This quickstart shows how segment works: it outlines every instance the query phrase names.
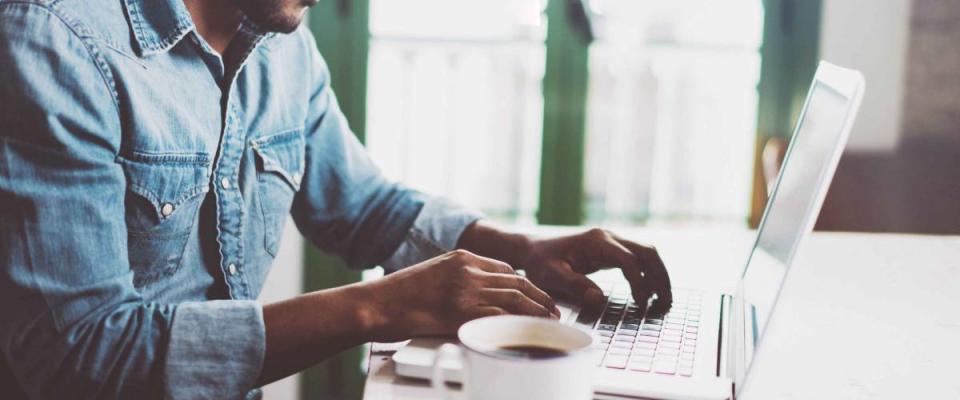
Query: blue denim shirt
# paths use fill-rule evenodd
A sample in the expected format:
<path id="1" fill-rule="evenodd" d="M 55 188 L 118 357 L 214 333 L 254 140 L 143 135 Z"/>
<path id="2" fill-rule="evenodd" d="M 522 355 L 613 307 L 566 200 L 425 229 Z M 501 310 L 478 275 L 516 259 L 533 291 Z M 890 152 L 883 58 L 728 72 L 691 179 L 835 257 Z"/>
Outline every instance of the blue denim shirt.
<path id="1" fill-rule="evenodd" d="M 313 244 L 344 257 L 351 265 L 399 268 L 452 248 L 461 232 L 478 215 L 457 205 L 412 191 L 384 179 L 351 132 L 330 87 L 328 71 L 309 32 L 303 29 L 288 35 L 266 34 L 246 20 L 222 58 L 200 38 L 181 0 L 0 0 L 0 352 L 0 386 L 4 397 L 19 390 L 36 398 L 242 398 L 252 393 L 265 353 L 262 309 L 256 301 L 276 252 L 284 221 L 291 214 L 301 233 Z"/>

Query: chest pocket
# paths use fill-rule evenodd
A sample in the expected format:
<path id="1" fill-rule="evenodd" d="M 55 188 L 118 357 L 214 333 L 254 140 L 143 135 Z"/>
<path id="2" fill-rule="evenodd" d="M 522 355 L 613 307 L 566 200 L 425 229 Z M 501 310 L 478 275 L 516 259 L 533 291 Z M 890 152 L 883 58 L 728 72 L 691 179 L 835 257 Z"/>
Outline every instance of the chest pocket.
<path id="1" fill-rule="evenodd" d="M 295 129 L 256 139 L 250 142 L 257 159 L 258 194 L 261 212 L 263 217 L 265 238 L 265 249 L 272 256 L 276 256 L 286 218 L 290 211 L 295 193 L 299 191 L 304 170 L 305 144 L 301 129 Z"/>
<path id="2" fill-rule="evenodd" d="M 134 285 L 139 288 L 175 273 L 179 268 L 187 241 L 198 218 L 199 207 L 208 188 L 210 157 L 205 154 L 158 154 L 134 153 L 125 157 L 118 157 L 118 162 L 122 165 L 127 181 L 127 194 L 125 199 L 129 260 L 134 273 Z"/>

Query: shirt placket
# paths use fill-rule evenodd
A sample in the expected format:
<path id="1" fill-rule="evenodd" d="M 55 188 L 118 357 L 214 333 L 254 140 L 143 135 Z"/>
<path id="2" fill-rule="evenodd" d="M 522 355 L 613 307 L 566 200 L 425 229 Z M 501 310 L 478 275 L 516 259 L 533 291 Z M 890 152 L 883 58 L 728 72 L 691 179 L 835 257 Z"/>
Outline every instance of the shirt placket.
<path id="1" fill-rule="evenodd" d="M 244 219 L 244 203 L 239 181 L 240 167 L 244 152 L 246 129 L 235 85 L 236 78 L 250 54 L 262 39 L 262 35 L 252 33 L 249 28 L 243 28 L 238 34 L 236 40 L 240 40 L 245 49 L 237 59 L 228 61 L 229 84 L 226 88 L 227 97 L 223 104 L 225 108 L 223 129 L 218 160 L 213 172 L 217 210 L 218 243 L 220 248 L 220 265 L 230 297 L 234 299 L 247 299 L 252 297 L 246 280 L 243 243 Z"/>

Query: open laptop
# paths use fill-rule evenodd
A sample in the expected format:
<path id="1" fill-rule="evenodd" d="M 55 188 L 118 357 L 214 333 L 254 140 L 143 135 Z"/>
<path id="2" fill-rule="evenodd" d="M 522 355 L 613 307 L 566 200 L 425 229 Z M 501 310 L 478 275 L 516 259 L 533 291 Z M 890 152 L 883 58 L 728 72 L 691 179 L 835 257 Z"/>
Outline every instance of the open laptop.
<path id="1" fill-rule="evenodd" d="M 735 397 L 747 378 L 753 356 L 760 343 L 788 269 L 803 238 L 812 230 L 861 103 L 865 83 L 861 73 L 821 62 L 808 95 L 755 239 L 755 243 L 734 294 L 675 288 L 673 308 L 663 316 L 646 315 L 642 306 L 633 303 L 627 283 L 622 277 L 604 274 L 594 278 L 606 292 L 608 301 L 602 308 L 584 309 L 578 307 L 562 308 L 563 321 L 594 332 L 597 370 L 595 388 L 596 397 L 632 397 L 674 399 L 726 399 Z M 429 378 L 434 349 L 445 341 L 441 339 L 416 339 L 395 353 L 396 373 L 404 377 Z M 445 371 L 447 379 L 459 381 L 459 366 L 452 365 Z"/>

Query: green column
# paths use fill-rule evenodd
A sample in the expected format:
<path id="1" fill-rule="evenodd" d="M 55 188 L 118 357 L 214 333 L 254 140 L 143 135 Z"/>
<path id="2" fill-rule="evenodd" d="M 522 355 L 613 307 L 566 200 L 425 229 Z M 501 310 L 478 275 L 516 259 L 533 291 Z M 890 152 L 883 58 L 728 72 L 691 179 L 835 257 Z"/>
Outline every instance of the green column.
<path id="1" fill-rule="evenodd" d="M 761 74 L 758 90 L 758 117 L 754 179 L 751 212 L 749 224 L 754 227 L 758 225 L 767 201 L 767 195 L 762 173 L 760 157 L 763 147 L 770 138 L 790 139 L 792 133 L 817 67 L 819 58 L 819 44 L 821 20 L 821 0 L 764 0 L 764 14 L 763 43 L 761 49 Z"/>
<path id="2" fill-rule="evenodd" d="M 362 142 L 365 138 L 367 62 L 369 45 L 368 17 L 369 13 L 369 0 L 323 0 L 309 12 L 309 26 L 316 39 L 319 50 L 327 62 L 331 74 L 332 86 L 337 95 L 339 103 L 353 131 Z M 353 399 L 362 398 L 364 375 L 360 368 L 363 355 L 362 348 L 357 346 L 304 371 L 301 385 L 303 399 Z M 304 291 L 312 291 L 349 284 L 360 280 L 360 272 L 348 269 L 341 259 L 324 253 L 307 244 L 305 248 L 304 267 Z"/>
<path id="3" fill-rule="evenodd" d="M 813 78 L 818 63 L 821 14 L 821 0 L 764 0 L 765 12 L 763 39 L 761 54 L 761 76 L 759 86 L 758 133 L 762 138 L 777 137 L 789 139 Z"/>
<path id="4" fill-rule="evenodd" d="M 543 136 L 538 221 L 543 224 L 572 225 L 581 224 L 584 215 L 583 194 L 585 127 L 588 73 L 588 49 L 591 37 L 580 2 L 575 0 L 550 0 L 547 7 L 548 27 L 546 45 L 546 66 L 543 88 L 544 99 Z"/>

